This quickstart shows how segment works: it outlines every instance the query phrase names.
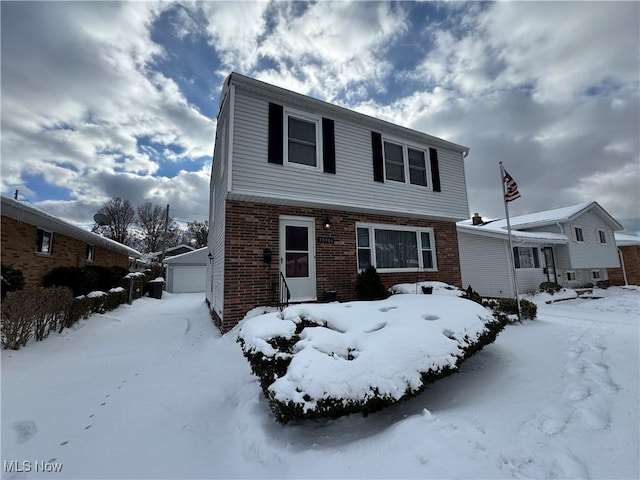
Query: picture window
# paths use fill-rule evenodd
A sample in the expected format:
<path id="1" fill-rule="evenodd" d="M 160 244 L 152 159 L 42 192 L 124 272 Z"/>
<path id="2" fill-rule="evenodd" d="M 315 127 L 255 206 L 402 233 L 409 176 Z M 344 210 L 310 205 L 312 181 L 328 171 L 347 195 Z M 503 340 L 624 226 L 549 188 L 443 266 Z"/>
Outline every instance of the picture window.
<path id="1" fill-rule="evenodd" d="M 433 228 L 401 228 L 383 225 L 368 225 L 362 224 L 357 227 L 357 253 L 358 269 L 362 270 L 373 265 L 377 270 L 390 272 L 397 271 L 436 270 L 436 260 Z"/>

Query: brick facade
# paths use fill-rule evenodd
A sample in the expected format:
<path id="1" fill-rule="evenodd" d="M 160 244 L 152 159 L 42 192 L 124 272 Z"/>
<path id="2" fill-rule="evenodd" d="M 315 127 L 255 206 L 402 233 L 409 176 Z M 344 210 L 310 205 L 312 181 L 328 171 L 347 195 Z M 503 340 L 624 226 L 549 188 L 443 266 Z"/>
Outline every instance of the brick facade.
<path id="1" fill-rule="evenodd" d="M 86 256 L 86 242 L 57 233 L 53 234 L 52 255 L 35 253 L 37 227 L 8 217 L 1 216 L 1 249 L 0 256 L 2 265 L 9 265 L 22 270 L 26 286 L 40 286 L 44 275 L 54 268 L 62 266 L 82 267 L 88 264 L 109 267 L 114 266 L 129 267 L 128 256 L 95 245 L 95 260 L 87 263 Z"/>
<path id="2" fill-rule="evenodd" d="M 451 222 L 385 215 L 377 215 L 316 208 L 281 206 L 239 201 L 227 201 L 226 204 L 224 322 L 215 316 L 223 332 L 230 330 L 248 311 L 257 306 L 269 304 L 272 280 L 278 276 L 279 240 L 279 215 L 287 215 L 315 218 L 316 237 L 329 234 L 335 243 L 316 243 L 316 284 L 318 299 L 322 300 L 324 290 L 337 290 L 339 301 L 355 300 L 355 282 L 357 274 L 356 247 L 356 222 L 362 222 L 415 227 L 430 227 L 434 229 L 438 272 L 381 273 L 382 282 L 388 287 L 398 283 L 432 280 L 461 286 L 461 278 L 456 227 L 455 222 Z M 262 257 L 265 247 L 271 250 L 273 257 L 270 270 L 264 267 Z M 328 216 L 332 225 L 329 231 L 324 230 L 322 224 Z"/>
<path id="3" fill-rule="evenodd" d="M 628 284 L 633 285 L 640 285 L 640 246 L 634 245 L 630 246 L 622 246 L 618 248 L 622 253 L 622 257 L 626 272 Z M 608 277 L 612 285 L 625 285 L 622 268 L 611 268 L 607 269 Z"/>

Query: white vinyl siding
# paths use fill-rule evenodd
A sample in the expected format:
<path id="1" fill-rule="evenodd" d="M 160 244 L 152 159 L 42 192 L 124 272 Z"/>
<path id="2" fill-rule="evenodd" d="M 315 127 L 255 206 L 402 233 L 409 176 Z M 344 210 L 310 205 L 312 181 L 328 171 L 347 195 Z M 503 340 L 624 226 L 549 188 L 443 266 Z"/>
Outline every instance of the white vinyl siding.
<path id="1" fill-rule="evenodd" d="M 225 209 L 228 190 L 229 162 L 229 150 L 230 132 L 233 127 L 230 116 L 230 97 L 227 97 L 221 111 L 218 121 L 220 131 L 216 133 L 216 141 L 214 153 L 214 160 L 210 184 L 210 208 L 209 221 L 210 229 L 208 239 L 208 250 L 213 256 L 212 261 L 207 260 L 205 286 L 206 284 L 206 297 L 209 301 L 211 308 L 223 320 L 224 298 L 225 226 L 226 222 Z"/>
<path id="2" fill-rule="evenodd" d="M 330 174 L 310 168 L 288 168 L 282 165 L 270 164 L 267 160 L 268 138 L 268 100 L 240 87 L 236 87 L 233 138 L 233 165 L 231 197 L 272 203 L 329 206 L 354 210 L 378 211 L 419 215 L 425 217 L 452 219 L 463 219 L 469 216 L 462 153 L 438 147 L 441 192 L 435 192 L 408 183 L 392 182 L 374 182 L 371 137 L 371 128 L 357 125 L 348 119 L 336 117 L 334 113 L 313 112 L 317 117 L 330 116 L 335 122 L 336 174 Z M 283 104 L 285 112 L 292 107 L 281 99 L 275 99 L 278 103 Z M 302 110 L 302 106 L 295 105 L 296 110 Z M 427 153 L 430 145 L 423 145 Z M 416 143 L 415 139 L 411 139 L 411 145 Z"/>
<path id="3" fill-rule="evenodd" d="M 509 254 L 508 243 L 499 239 L 470 234 L 458 230 L 458 240 L 460 259 L 462 283 L 463 288 L 470 286 L 482 296 L 509 297 L 513 295 L 513 290 L 511 276 L 511 263 L 507 261 Z"/>
<path id="4" fill-rule="evenodd" d="M 600 243 L 598 232 L 599 229 L 606 231 L 611 232 L 606 225 L 601 217 L 593 211 L 587 211 L 570 223 L 563 224 L 564 230 L 569 235 L 575 234 L 575 227 L 581 228 L 583 235 L 583 242 L 575 241 L 575 237 L 571 238 L 568 245 L 569 264 L 566 270 L 612 268 L 619 267 L 619 259 L 616 246 L 614 242 L 610 242 L 605 245 Z M 613 232 L 609 234 L 613 238 Z"/>

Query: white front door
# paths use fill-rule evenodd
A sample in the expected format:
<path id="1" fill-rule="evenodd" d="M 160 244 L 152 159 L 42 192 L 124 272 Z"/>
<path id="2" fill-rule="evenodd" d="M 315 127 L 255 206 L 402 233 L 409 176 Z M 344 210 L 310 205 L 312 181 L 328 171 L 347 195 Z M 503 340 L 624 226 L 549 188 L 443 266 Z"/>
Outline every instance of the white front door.
<path id="1" fill-rule="evenodd" d="M 280 216 L 280 270 L 284 276 L 291 294 L 290 301 L 299 301 L 316 300 L 315 249 L 315 222 L 313 218 Z"/>

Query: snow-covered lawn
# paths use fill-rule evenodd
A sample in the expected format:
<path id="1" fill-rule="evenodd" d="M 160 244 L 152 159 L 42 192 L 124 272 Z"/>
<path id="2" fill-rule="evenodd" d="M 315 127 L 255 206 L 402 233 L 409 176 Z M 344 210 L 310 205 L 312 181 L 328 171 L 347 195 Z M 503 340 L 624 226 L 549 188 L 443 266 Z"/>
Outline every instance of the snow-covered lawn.
<path id="1" fill-rule="evenodd" d="M 2 478 L 466 478 L 639 478 L 639 340 L 640 298 L 638 289 L 609 288 L 601 299 L 575 299 L 552 304 L 538 303 L 538 320 L 508 326 L 493 343 L 463 364 L 460 373 L 434 383 L 418 396 L 366 417 L 354 415 L 335 420 L 285 425 L 277 425 L 233 333 L 221 337 L 211 322 L 201 294 L 164 295 L 161 300 L 145 298 L 111 312 L 93 316 L 72 329 L 17 351 L 2 351 Z M 59 474 L 36 471 L 61 468 Z"/>

